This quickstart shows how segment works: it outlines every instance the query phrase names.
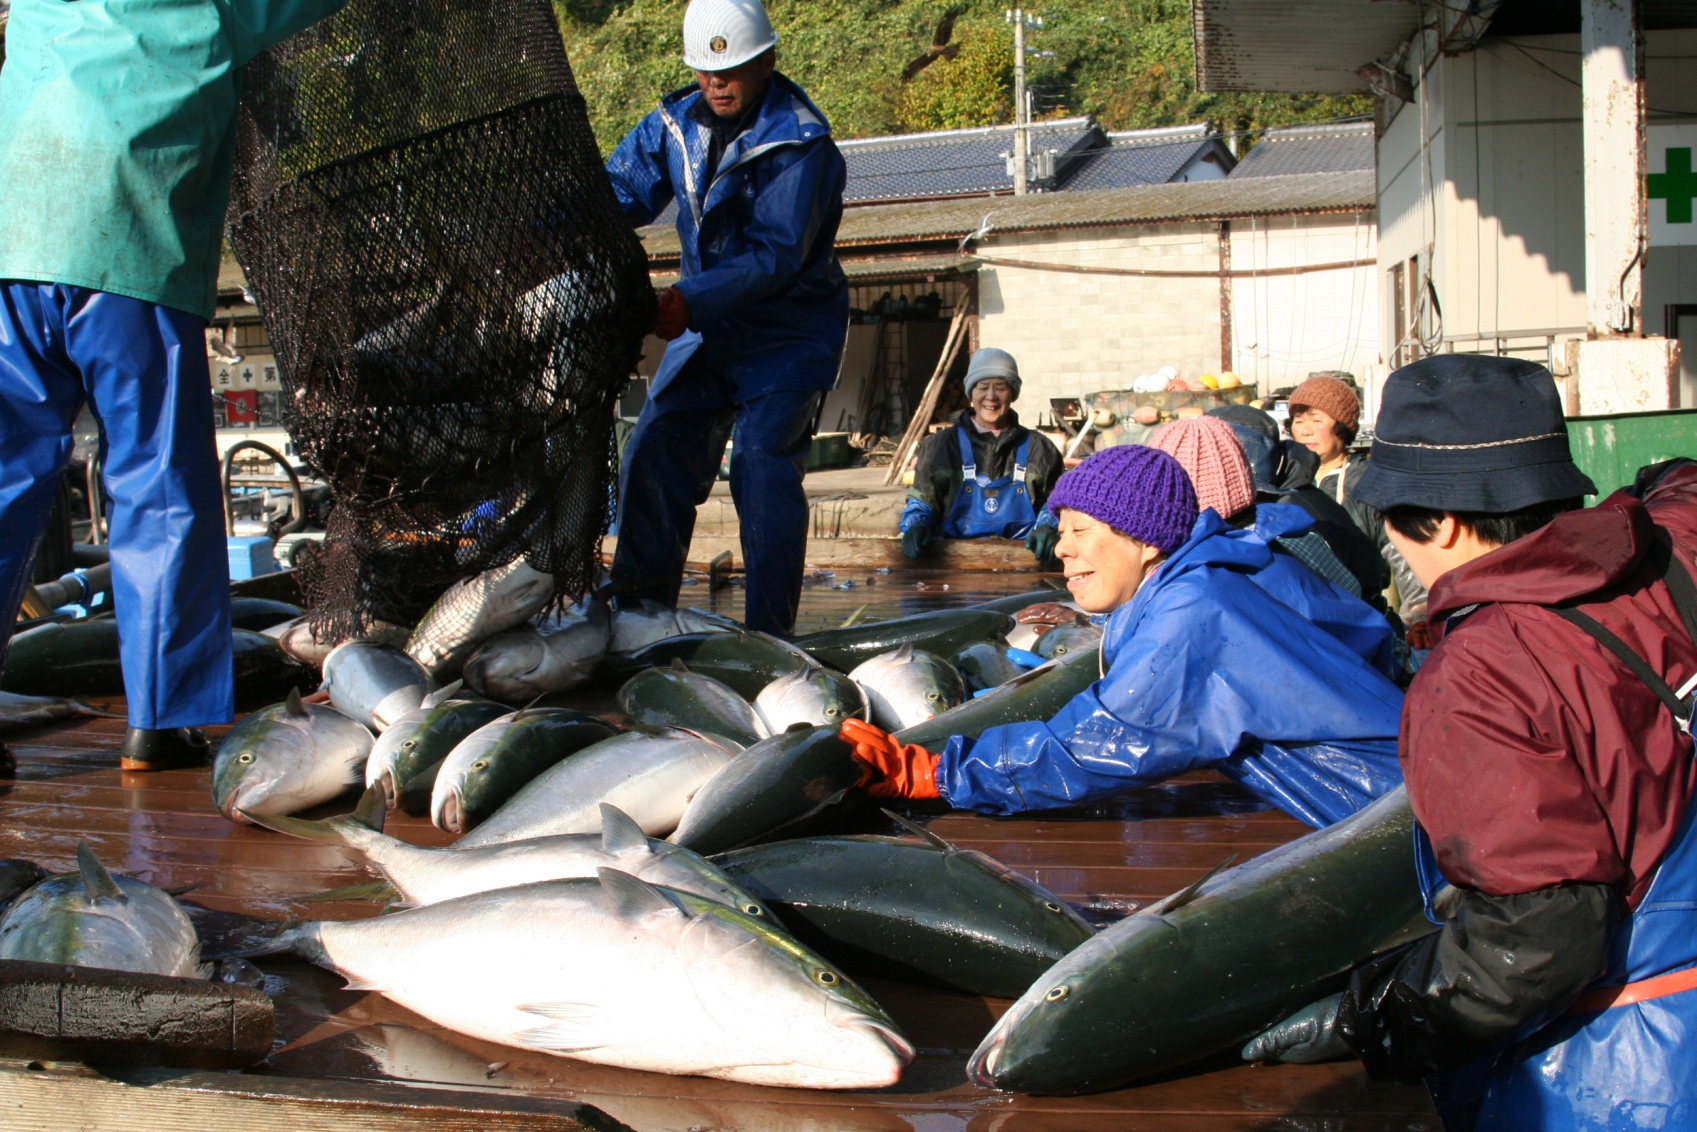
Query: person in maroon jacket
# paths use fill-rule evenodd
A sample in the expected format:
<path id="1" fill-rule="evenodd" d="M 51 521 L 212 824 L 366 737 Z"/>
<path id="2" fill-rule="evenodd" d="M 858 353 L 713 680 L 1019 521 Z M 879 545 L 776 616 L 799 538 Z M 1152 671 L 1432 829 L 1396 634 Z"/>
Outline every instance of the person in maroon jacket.
<path id="1" fill-rule="evenodd" d="M 1690 728 L 1697 660 L 1697 465 L 1686 459 L 1643 470 L 1636 485 L 1582 511 L 1593 484 L 1573 465 L 1555 384 L 1544 367 L 1512 359 L 1450 355 L 1422 360 L 1390 376 L 1369 468 L 1356 496 L 1385 513 L 1389 536 L 1430 591 L 1430 620 L 1439 643 L 1407 692 L 1399 752 L 1414 813 L 1429 915 L 1441 930 L 1358 967 L 1344 992 L 1314 1004 L 1249 1043 L 1245 1058 L 1306 1062 L 1353 1054 L 1376 1076 L 1427 1081 L 1448 1129 L 1697 1128 L 1697 847 L 1689 805 L 1697 779 Z"/>

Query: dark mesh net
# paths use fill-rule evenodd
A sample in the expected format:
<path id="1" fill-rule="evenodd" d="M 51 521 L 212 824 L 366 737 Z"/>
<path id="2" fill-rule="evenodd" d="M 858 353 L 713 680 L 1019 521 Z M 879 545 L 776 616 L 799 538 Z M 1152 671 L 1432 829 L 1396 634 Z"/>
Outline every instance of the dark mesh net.
<path id="1" fill-rule="evenodd" d="M 557 594 L 583 593 L 610 508 L 614 399 L 633 368 L 654 309 L 645 256 L 612 193 L 547 0 L 354 0 L 341 13 L 255 59 L 243 72 L 230 236 L 272 339 L 287 397 L 286 424 L 304 460 L 333 487 L 336 500 L 325 549 L 307 582 L 319 631 L 345 634 L 375 619 L 410 625 L 447 585 L 519 558 L 555 576 Z"/>

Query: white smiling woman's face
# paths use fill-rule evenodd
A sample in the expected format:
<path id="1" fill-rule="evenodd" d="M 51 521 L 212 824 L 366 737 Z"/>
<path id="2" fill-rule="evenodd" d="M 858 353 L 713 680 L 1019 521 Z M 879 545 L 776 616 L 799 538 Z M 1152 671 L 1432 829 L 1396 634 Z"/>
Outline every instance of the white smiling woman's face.
<path id="1" fill-rule="evenodd" d="M 1166 558 L 1165 552 L 1126 535 L 1080 511 L 1062 508 L 1058 520 L 1059 541 L 1056 552 L 1063 565 L 1069 591 L 1080 607 L 1092 614 L 1109 612 L 1132 599 L 1144 581 Z"/>

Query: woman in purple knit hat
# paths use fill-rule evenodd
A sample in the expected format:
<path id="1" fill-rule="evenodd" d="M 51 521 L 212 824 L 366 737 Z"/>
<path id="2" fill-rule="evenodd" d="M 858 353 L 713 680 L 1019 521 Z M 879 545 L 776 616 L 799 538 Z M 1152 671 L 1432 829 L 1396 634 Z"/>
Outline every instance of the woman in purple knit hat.
<path id="1" fill-rule="evenodd" d="M 1235 538 L 1212 510 L 1200 515 L 1190 479 L 1172 456 L 1152 448 L 1125 445 L 1100 452 L 1060 478 L 1048 503 L 1058 515 L 1059 555 L 1074 601 L 1091 614 L 1110 613 L 1102 648 L 1103 677 L 1051 719 L 990 728 L 977 739 L 953 736 L 940 754 L 898 742 L 872 725 L 850 720 L 842 732 L 874 775 L 870 793 L 881 797 L 941 798 L 956 808 L 1000 814 L 1092 803 L 1191 770 L 1214 766 L 1266 800 L 1316 828 L 1340 820 L 1401 783 L 1396 751 L 1402 693 L 1356 653 L 1257 586 L 1251 577 L 1270 563 L 1272 552 L 1260 541 Z"/>

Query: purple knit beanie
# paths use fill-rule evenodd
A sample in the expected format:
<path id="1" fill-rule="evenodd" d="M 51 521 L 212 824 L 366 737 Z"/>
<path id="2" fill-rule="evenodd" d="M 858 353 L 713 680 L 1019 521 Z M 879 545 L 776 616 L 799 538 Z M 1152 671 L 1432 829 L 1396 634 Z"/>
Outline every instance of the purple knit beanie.
<path id="1" fill-rule="evenodd" d="M 1057 514 L 1063 507 L 1078 510 L 1142 542 L 1166 552 L 1174 551 L 1188 540 L 1199 514 L 1196 495 L 1188 475 L 1176 459 L 1164 451 L 1140 445 L 1124 445 L 1101 450 L 1061 476 L 1046 503 Z"/>

